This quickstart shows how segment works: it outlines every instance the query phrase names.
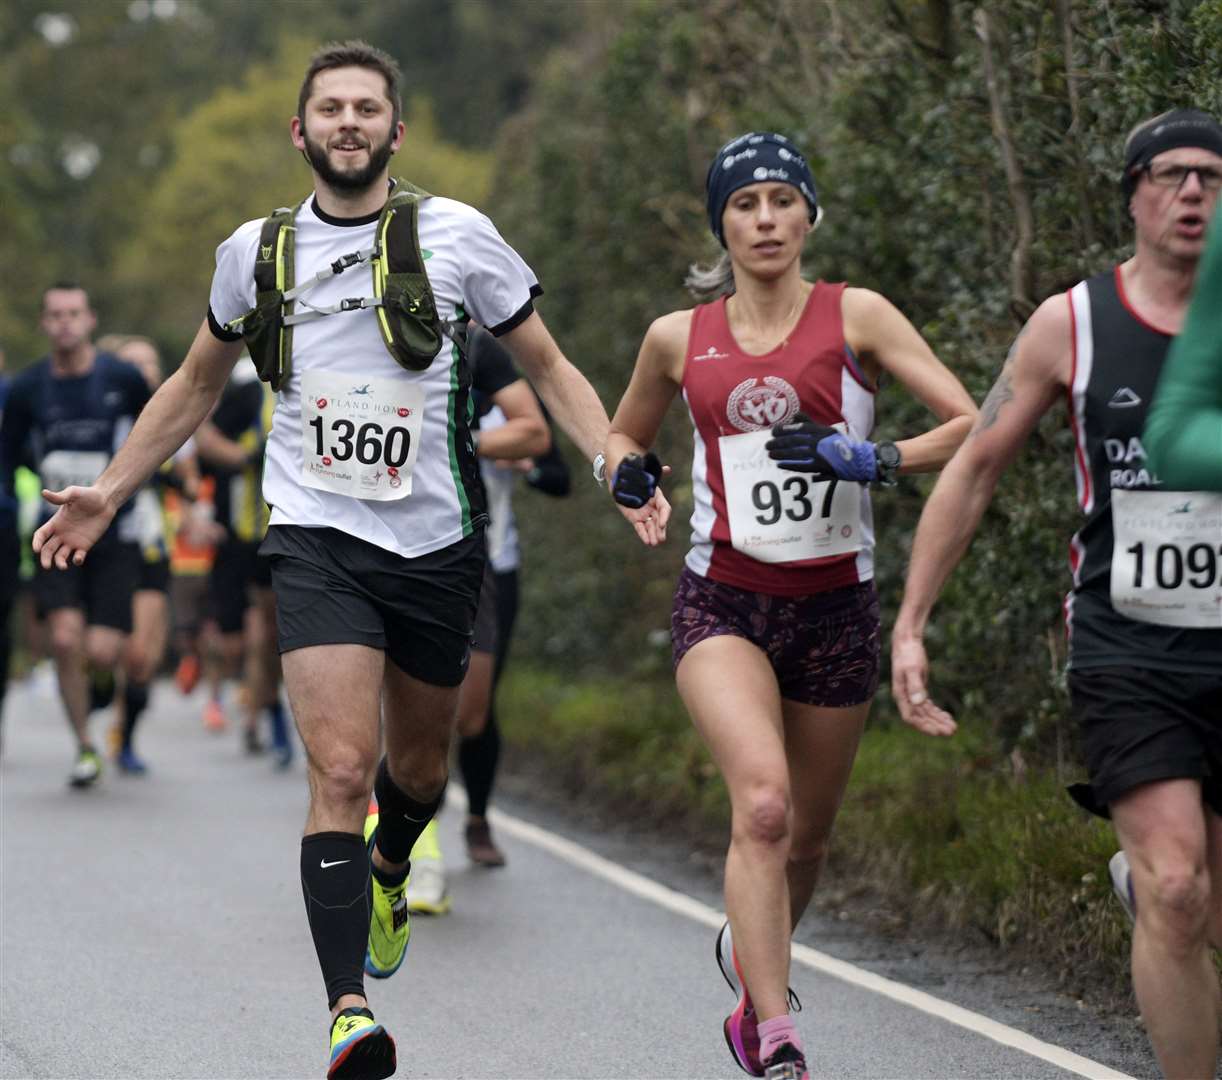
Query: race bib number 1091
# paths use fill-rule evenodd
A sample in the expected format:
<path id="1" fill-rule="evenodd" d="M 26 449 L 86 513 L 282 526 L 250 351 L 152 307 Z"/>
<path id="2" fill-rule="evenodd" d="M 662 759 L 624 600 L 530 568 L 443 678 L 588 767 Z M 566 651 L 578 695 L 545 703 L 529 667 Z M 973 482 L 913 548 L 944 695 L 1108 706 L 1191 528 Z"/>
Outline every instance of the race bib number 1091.
<path id="1" fill-rule="evenodd" d="M 1194 628 L 1222 628 L 1222 495 L 1197 492 L 1137 491 L 1118 489 L 1111 492 L 1114 541 L 1110 586 L 1113 609 L 1135 620 L 1167 626 Z"/>
<path id="2" fill-rule="evenodd" d="M 718 439 L 732 547 L 741 552 L 765 563 L 782 563 L 849 553 L 859 550 L 863 543 L 861 519 L 861 487 L 858 483 L 815 479 L 805 474 L 780 469 L 769 457 L 763 445 L 772 437 L 769 429 L 757 432 L 723 436 Z"/>
<path id="3" fill-rule="evenodd" d="M 410 494 L 423 422 L 424 391 L 417 385 L 390 379 L 373 380 L 321 371 L 305 371 L 302 377 L 301 409 L 302 429 L 302 481 L 306 486 L 361 499 L 384 501 L 401 499 Z"/>

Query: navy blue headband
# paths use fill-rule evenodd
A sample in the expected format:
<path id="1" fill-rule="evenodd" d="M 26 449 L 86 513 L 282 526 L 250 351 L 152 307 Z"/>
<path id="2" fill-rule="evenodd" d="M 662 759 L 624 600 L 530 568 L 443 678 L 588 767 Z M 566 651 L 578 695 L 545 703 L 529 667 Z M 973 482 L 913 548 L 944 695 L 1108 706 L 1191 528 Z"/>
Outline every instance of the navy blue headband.
<path id="1" fill-rule="evenodd" d="M 818 219 L 818 202 L 813 176 L 804 158 L 795 145 L 782 135 L 766 132 L 751 132 L 727 142 L 716 154 L 706 177 L 706 193 L 710 228 L 723 247 L 722 218 L 727 201 L 736 190 L 751 184 L 771 181 L 791 184 L 799 190 L 808 203 L 811 223 Z"/>

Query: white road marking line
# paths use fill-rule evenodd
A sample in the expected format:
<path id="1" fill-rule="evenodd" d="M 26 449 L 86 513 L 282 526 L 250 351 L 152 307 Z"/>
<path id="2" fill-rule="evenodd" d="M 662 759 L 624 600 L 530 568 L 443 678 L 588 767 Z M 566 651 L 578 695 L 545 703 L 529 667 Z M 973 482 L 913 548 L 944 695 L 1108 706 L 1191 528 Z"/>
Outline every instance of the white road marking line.
<path id="1" fill-rule="evenodd" d="M 808 967 L 906 1005 L 1091 1080 L 1133 1080 L 1129 1075 L 1044 1041 L 982 1015 L 835 958 L 810 947 L 794 943 L 792 958 Z M 725 920 L 725 915 L 706 904 L 623 867 L 571 841 L 493 808 L 489 817 L 497 828 L 648 901 L 717 930 Z M 465 802 L 464 794 L 452 783 L 449 795 Z"/>

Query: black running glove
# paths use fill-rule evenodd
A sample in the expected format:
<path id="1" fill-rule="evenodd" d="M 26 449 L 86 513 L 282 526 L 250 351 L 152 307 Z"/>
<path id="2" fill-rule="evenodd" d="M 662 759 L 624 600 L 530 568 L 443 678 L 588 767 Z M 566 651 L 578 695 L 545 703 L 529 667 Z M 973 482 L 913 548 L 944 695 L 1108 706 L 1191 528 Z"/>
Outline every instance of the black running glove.
<path id="1" fill-rule="evenodd" d="M 616 468 L 612 488 L 612 494 L 616 501 L 622 505 L 634 509 L 639 509 L 653 497 L 662 474 L 662 466 L 656 454 L 649 452 L 643 456 L 639 454 L 630 454 L 624 457 Z"/>
<path id="2" fill-rule="evenodd" d="M 803 413 L 797 413 L 790 421 L 778 424 L 772 430 L 773 437 L 764 445 L 771 459 L 783 470 L 808 473 L 826 479 L 837 479 L 867 483 L 878 478 L 875 443 L 853 440 L 829 426 L 812 420 Z"/>

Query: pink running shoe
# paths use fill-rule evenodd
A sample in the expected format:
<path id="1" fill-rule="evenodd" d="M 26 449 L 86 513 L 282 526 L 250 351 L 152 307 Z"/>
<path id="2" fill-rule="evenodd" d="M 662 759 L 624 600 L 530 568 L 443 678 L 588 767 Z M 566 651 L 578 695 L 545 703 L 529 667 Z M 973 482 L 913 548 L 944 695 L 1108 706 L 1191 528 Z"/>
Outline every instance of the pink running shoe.
<path id="1" fill-rule="evenodd" d="M 768 1080 L 811 1080 L 805 1059 L 804 1054 L 790 1043 L 785 1041 L 764 1064 L 763 1076 Z"/>
<path id="2" fill-rule="evenodd" d="M 759 1056 L 760 1043 L 757 1020 L 733 947 L 728 920 L 718 933 L 715 953 L 720 970 L 738 1001 L 734 1010 L 724 1021 L 723 1030 L 727 1045 L 738 1066 L 749 1075 L 760 1077 L 764 1076 L 764 1068 Z"/>
<path id="3" fill-rule="evenodd" d="M 204 705 L 203 716 L 203 725 L 209 732 L 220 732 L 225 730 L 228 725 L 227 718 L 223 706 L 217 700 L 210 700 Z"/>

